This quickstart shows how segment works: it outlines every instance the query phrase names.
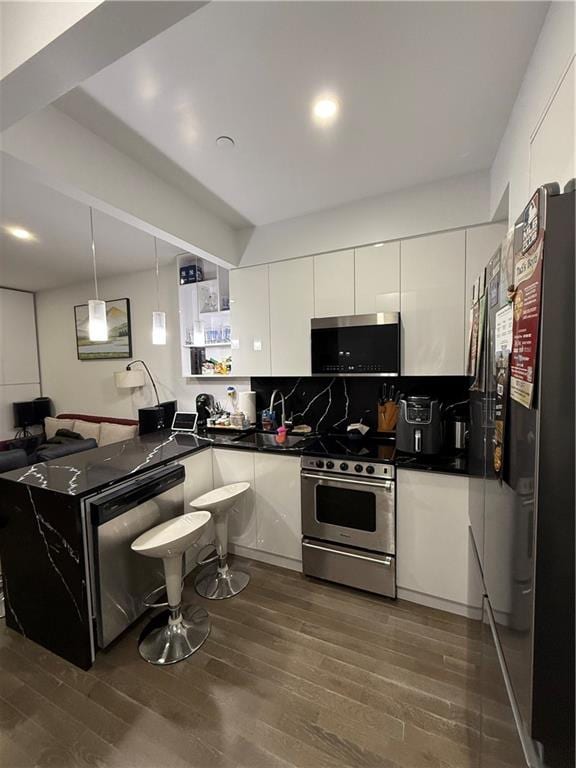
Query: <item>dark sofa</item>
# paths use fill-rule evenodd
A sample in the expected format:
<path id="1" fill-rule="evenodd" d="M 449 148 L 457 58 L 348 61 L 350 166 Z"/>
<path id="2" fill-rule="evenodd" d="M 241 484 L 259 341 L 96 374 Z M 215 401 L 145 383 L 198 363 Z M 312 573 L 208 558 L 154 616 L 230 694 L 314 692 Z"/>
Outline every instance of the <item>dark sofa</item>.
<path id="1" fill-rule="evenodd" d="M 28 456 L 23 449 L 15 449 L 4 451 L 0 451 L 0 474 L 6 472 L 16 469 L 22 468 L 36 463 L 48 461 L 52 459 L 57 459 L 80 452 L 92 449 L 97 447 L 97 443 L 94 439 L 76 440 L 65 443 L 40 446 L 39 450 Z"/>

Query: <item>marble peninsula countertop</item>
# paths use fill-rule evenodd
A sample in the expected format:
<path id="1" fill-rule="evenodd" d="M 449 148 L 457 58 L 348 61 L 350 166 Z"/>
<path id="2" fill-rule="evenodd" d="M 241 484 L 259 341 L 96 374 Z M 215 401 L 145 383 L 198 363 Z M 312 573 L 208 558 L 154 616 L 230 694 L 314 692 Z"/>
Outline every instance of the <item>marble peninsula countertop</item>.
<path id="1" fill-rule="evenodd" d="M 234 438 L 238 435 L 211 435 L 207 437 L 174 433 L 164 430 L 60 458 L 38 463 L 29 467 L 8 472 L 0 475 L 0 482 L 14 482 L 71 496 L 85 496 L 163 465 L 180 460 L 211 447 L 224 447 L 244 451 L 258 450 L 301 455 L 312 438 L 303 440 L 296 448 L 256 448 L 253 443 L 236 442 Z M 440 456 L 430 459 L 398 455 L 393 461 L 398 468 L 468 475 L 466 460 Z"/>

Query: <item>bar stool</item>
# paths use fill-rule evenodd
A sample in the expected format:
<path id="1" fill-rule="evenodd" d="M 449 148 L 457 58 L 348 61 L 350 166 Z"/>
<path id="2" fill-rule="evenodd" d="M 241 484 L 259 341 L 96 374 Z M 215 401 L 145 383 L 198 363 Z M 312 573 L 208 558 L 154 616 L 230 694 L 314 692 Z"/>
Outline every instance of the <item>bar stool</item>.
<path id="1" fill-rule="evenodd" d="M 198 650 L 208 637 L 210 630 L 210 621 L 207 612 L 201 607 L 187 607 L 185 619 L 182 613 L 182 577 L 184 553 L 199 539 L 211 516 L 210 511 L 197 511 L 182 515 L 161 524 L 140 535 L 131 545 L 132 550 L 147 557 L 162 558 L 164 567 L 169 613 L 167 624 L 144 632 L 139 644 L 139 651 L 143 659 L 153 664 L 162 665 L 173 664 L 188 657 Z"/>
<path id="2" fill-rule="evenodd" d="M 214 520 L 218 567 L 216 573 L 209 567 L 202 569 L 195 581 L 195 588 L 198 594 L 209 599 L 225 599 L 236 595 L 246 587 L 250 579 L 249 574 L 235 569 L 231 570 L 227 564 L 228 544 L 228 518 L 239 498 L 247 492 L 251 484 L 247 482 L 238 482 L 215 489 L 193 500 L 190 504 L 191 508 L 211 511 Z"/>

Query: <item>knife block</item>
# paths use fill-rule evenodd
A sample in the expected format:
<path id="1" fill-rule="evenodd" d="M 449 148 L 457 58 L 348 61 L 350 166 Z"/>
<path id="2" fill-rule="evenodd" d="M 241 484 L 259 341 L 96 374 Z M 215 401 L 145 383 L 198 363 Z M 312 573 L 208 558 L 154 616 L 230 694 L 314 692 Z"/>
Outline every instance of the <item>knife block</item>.
<path id="1" fill-rule="evenodd" d="M 399 406 L 392 401 L 387 401 L 386 403 L 378 405 L 378 432 L 392 432 L 395 430 L 399 411 Z"/>

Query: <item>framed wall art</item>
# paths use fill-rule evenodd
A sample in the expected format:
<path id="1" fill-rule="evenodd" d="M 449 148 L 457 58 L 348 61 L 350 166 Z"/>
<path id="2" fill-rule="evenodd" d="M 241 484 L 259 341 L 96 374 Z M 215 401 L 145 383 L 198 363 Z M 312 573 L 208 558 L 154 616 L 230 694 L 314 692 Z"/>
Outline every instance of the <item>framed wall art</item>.
<path id="1" fill-rule="evenodd" d="M 88 323 L 88 304 L 74 306 L 77 355 L 79 360 L 127 359 L 132 357 L 131 323 L 130 312 L 130 301 L 127 297 L 126 298 L 106 301 L 106 311 L 108 330 L 108 340 L 104 342 L 100 341 L 93 341 L 89 340 Z"/>

